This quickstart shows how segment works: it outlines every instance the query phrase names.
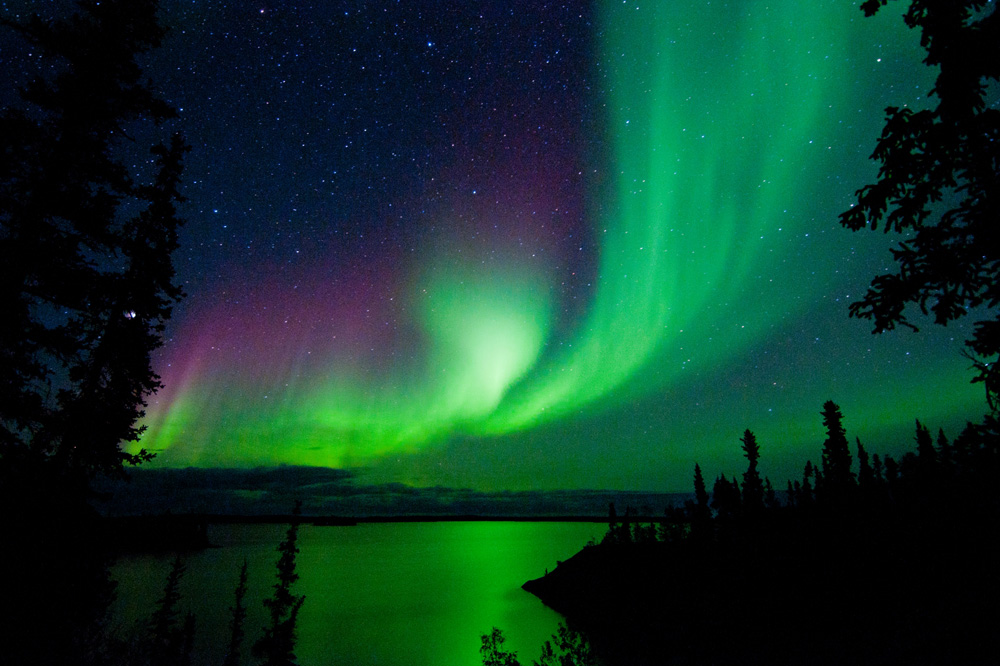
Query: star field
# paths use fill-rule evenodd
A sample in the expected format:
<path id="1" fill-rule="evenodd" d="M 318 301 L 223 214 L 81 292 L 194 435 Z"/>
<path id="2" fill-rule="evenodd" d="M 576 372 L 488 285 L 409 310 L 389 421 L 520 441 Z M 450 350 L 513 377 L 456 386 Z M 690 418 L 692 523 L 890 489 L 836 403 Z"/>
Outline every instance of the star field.
<path id="1" fill-rule="evenodd" d="M 866 322 L 847 319 L 847 306 L 890 261 L 891 238 L 842 230 L 836 217 L 876 172 L 869 159 L 887 104 L 921 104 L 934 74 L 922 66 L 918 39 L 893 11 L 866 20 L 851 2 L 714 2 L 478 3 L 452 2 L 215 2 L 164 0 L 162 10 L 172 34 L 147 63 L 149 73 L 181 113 L 177 124 L 194 148 L 185 169 L 186 225 L 175 264 L 189 298 L 175 312 L 157 367 L 167 387 L 150 401 L 144 445 L 159 452 L 155 466 L 242 466 L 286 463 L 358 468 L 372 479 L 487 489 L 608 487 L 687 491 L 694 460 L 707 470 L 731 473 L 741 468 L 738 439 L 745 427 L 758 433 L 766 473 L 783 484 L 822 443 L 819 408 L 829 398 L 841 404 L 849 433 L 876 451 L 909 445 L 913 419 L 951 431 L 982 412 L 984 402 L 961 357 L 963 326 L 871 336 Z"/>

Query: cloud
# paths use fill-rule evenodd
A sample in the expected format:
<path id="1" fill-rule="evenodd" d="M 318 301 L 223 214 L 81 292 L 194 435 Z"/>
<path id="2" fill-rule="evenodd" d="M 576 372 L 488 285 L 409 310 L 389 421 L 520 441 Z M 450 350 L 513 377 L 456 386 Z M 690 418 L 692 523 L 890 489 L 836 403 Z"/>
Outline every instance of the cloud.
<path id="1" fill-rule="evenodd" d="M 361 484 L 351 470 L 298 466 L 243 468 L 134 469 L 128 482 L 106 482 L 97 489 L 107 497 L 100 507 L 107 515 L 150 515 L 168 513 L 198 513 L 245 516 L 287 514 L 298 499 L 302 501 L 304 515 L 367 518 L 389 516 L 483 516 L 487 517 L 606 516 L 609 502 L 614 502 L 620 514 L 629 505 L 642 514 L 660 515 L 670 503 L 682 503 L 688 496 L 681 494 L 588 490 L 487 492 L 438 486 L 423 488 L 397 483 Z"/>

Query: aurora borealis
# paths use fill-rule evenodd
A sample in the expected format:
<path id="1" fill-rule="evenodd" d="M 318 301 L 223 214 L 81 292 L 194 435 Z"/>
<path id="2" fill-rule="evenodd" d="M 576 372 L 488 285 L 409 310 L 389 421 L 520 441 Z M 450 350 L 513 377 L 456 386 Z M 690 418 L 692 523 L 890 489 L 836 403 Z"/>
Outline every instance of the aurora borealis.
<path id="1" fill-rule="evenodd" d="M 740 469 L 738 438 L 745 427 L 756 431 L 767 472 L 782 485 L 822 444 L 819 408 L 829 398 L 841 404 L 849 434 L 875 450 L 909 444 L 914 418 L 952 432 L 985 408 L 960 352 L 968 332 L 959 326 L 871 336 L 868 322 L 847 319 L 847 306 L 888 263 L 891 237 L 843 230 L 836 217 L 875 173 L 870 155 L 888 104 L 920 103 L 934 80 L 898 7 L 867 20 L 851 1 L 601 2 L 588 6 L 515 3 L 185 3 L 163 1 L 164 15 L 174 34 L 149 63 L 195 149 L 185 174 L 188 223 L 176 263 L 189 297 L 176 314 L 157 366 L 166 387 L 150 401 L 143 445 L 159 454 L 154 466 L 222 467 L 287 464 L 358 468 L 371 479 L 489 489 L 599 488 L 686 490 L 695 460 L 710 474 Z"/>

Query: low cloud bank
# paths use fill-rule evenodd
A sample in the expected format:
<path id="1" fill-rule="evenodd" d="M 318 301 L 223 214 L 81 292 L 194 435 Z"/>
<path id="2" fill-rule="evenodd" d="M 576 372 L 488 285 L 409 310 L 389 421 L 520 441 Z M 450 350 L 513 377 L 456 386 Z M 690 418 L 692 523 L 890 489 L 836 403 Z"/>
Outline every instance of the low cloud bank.
<path id="1" fill-rule="evenodd" d="M 237 469 L 203 468 L 166 469 L 135 469 L 127 482 L 105 482 L 98 488 L 106 497 L 99 505 L 104 514 L 117 516 L 192 513 L 246 516 L 287 514 L 297 499 L 303 501 L 303 513 L 308 516 L 339 516 L 363 518 L 382 516 L 424 516 L 475 515 L 488 517 L 607 516 L 609 502 L 614 502 L 619 515 L 629 506 L 642 515 L 660 516 L 670 503 L 681 505 L 689 496 L 681 494 L 604 490 L 514 491 L 489 492 L 441 487 L 414 487 L 399 483 L 361 484 L 351 470 L 294 466 L 265 468 Z"/>

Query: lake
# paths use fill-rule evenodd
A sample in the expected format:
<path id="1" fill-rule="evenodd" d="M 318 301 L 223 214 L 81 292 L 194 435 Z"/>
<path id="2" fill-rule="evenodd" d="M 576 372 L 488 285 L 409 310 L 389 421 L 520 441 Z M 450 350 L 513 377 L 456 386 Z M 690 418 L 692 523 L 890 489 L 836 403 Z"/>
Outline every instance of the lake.
<path id="1" fill-rule="evenodd" d="M 377 665 L 382 666 L 471 666 L 479 664 L 480 636 L 495 626 L 502 628 L 508 640 L 506 647 L 517 651 L 523 662 L 538 658 L 541 644 L 555 632 L 561 617 L 519 587 L 574 554 L 592 539 L 599 540 L 607 526 L 600 523 L 520 522 L 440 522 L 432 523 L 366 523 L 349 527 L 301 526 L 299 536 L 297 593 L 307 595 L 299 619 L 296 655 L 301 666 Z M 198 664 L 221 664 L 229 634 L 230 610 L 242 560 L 248 560 L 249 578 L 246 654 L 266 622 L 263 603 L 275 581 L 276 548 L 288 527 L 283 525 L 209 525 L 209 541 L 220 546 L 186 555 L 181 607 L 197 616 Z M 119 584 L 115 616 L 120 631 L 131 632 L 148 617 L 162 593 L 173 554 L 125 556 L 112 571 Z"/>

